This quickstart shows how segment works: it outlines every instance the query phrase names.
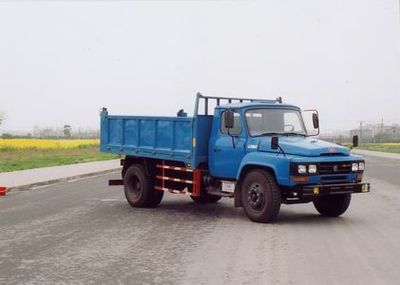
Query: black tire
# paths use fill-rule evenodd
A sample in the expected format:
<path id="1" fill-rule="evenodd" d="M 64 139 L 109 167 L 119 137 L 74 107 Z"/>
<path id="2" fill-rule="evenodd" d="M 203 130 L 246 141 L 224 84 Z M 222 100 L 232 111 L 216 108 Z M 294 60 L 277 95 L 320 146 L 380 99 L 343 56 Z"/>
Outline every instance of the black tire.
<path id="1" fill-rule="evenodd" d="M 147 175 L 145 170 L 143 166 L 139 164 L 134 164 L 129 167 L 126 172 L 123 179 L 124 183 L 124 190 L 126 198 L 129 204 L 133 207 L 155 207 L 161 202 L 163 195 L 163 191 L 159 191 L 154 189 L 154 181 L 153 177 Z"/>
<path id="2" fill-rule="evenodd" d="M 210 195 L 206 193 L 202 192 L 200 197 L 189 196 L 193 199 L 192 200 L 199 204 L 204 204 L 215 203 L 219 201 L 222 197 L 214 195 Z"/>
<path id="3" fill-rule="evenodd" d="M 322 196 L 318 198 L 313 201 L 315 207 L 320 214 L 324 216 L 335 217 L 342 215 L 348 208 L 351 200 L 351 194 L 335 194 L 337 195 L 326 196 Z"/>
<path id="4" fill-rule="evenodd" d="M 246 175 L 241 187 L 241 199 L 244 210 L 249 219 L 255 222 L 266 223 L 275 221 L 278 216 L 281 204 L 281 193 L 273 175 L 266 171 L 262 170 L 253 170 Z"/>
<path id="5" fill-rule="evenodd" d="M 153 192 L 153 196 L 152 194 L 151 200 L 147 206 L 148 207 L 152 208 L 156 207 L 161 203 L 164 193 L 164 191 L 156 190 L 154 188 Z"/>

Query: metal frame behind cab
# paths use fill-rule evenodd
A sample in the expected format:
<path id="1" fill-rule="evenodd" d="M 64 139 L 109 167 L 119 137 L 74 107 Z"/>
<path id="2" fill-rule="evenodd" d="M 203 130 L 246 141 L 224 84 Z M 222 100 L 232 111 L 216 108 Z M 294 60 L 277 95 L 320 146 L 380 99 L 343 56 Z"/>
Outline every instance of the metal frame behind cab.
<path id="1" fill-rule="evenodd" d="M 195 105 L 194 116 L 200 115 L 199 114 L 199 110 L 200 100 L 204 100 L 204 115 L 209 115 L 209 109 L 208 105 L 210 100 L 215 100 L 217 106 L 221 105 L 221 101 L 227 101 L 227 103 L 237 103 L 250 102 L 271 103 L 282 103 L 282 97 L 279 97 L 273 100 L 274 99 L 266 99 L 244 98 L 225 97 L 209 96 L 204 96 L 199 91 L 196 95 L 196 101 Z"/>

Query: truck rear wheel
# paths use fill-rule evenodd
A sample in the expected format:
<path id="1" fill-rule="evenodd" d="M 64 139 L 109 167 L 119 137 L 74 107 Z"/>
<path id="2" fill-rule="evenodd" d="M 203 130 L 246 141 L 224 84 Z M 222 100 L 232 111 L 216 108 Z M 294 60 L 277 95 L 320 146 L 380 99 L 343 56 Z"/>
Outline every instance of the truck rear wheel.
<path id="1" fill-rule="evenodd" d="M 351 199 L 351 194 L 336 194 L 338 195 L 326 196 L 322 196 L 313 201 L 315 207 L 320 214 L 325 216 L 336 217 L 341 215 L 348 209 Z"/>
<path id="2" fill-rule="evenodd" d="M 155 207 L 161 202 L 163 195 L 163 191 L 158 191 L 154 189 L 153 177 L 147 175 L 145 170 L 143 166 L 139 164 L 134 164 L 129 167 L 126 172 L 123 179 L 124 183 L 124 190 L 126 198 L 129 204 L 133 207 Z"/>
<path id="3" fill-rule="evenodd" d="M 265 223 L 274 221 L 279 213 L 281 202 L 281 194 L 278 186 L 275 181 L 274 177 L 269 172 L 262 170 L 253 170 L 246 175 L 242 184 L 241 191 L 241 199 L 244 210 L 249 219 L 255 222 Z"/>

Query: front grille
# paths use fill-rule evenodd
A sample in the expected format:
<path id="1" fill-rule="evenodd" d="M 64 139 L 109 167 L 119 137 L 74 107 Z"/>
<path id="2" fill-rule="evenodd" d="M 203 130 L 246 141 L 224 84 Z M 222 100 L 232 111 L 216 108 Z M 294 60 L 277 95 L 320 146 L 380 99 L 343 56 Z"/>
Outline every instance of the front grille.
<path id="1" fill-rule="evenodd" d="M 321 181 L 331 181 L 342 180 L 346 180 L 347 178 L 347 176 L 345 175 L 339 175 L 335 176 L 327 176 L 321 177 Z"/>
<path id="2" fill-rule="evenodd" d="M 323 163 L 319 163 L 319 168 L 318 166 L 319 172 L 319 174 L 346 174 L 351 172 L 351 168 L 352 164 L 351 162 L 321 162 Z"/>

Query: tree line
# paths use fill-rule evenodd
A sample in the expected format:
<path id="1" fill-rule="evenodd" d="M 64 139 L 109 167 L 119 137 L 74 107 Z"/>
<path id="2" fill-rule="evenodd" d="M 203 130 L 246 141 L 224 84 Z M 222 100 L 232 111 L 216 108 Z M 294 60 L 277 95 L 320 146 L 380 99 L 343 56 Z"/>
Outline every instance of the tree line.
<path id="1" fill-rule="evenodd" d="M 4 139 L 19 138 L 34 138 L 57 139 L 94 139 L 99 138 L 99 130 L 95 129 L 85 128 L 77 127 L 79 128 L 74 128 L 70 125 L 67 124 L 61 127 L 42 127 L 36 126 L 33 128 L 33 132 L 29 132 L 25 134 L 19 134 L 17 135 L 9 133 L 3 133 L 1 137 Z"/>

